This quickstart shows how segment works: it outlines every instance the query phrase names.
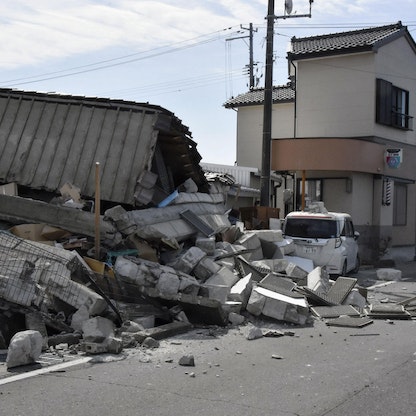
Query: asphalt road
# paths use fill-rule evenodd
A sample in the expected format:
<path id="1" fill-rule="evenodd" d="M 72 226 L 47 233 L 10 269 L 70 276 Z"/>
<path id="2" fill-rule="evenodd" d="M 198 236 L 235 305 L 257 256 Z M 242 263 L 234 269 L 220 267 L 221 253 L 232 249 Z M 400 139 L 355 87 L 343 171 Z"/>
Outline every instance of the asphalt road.
<path id="1" fill-rule="evenodd" d="M 273 321 L 257 320 L 239 327 L 217 328 L 197 328 L 185 334 L 162 341 L 159 348 L 152 350 L 131 349 L 118 356 L 96 356 L 94 361 L 64 368 L 50 367 L 53 371 L 3 384 L 0 379 L 0 414 L 41 416 L 94 415 L 146 416 L 227 415 L 249 416 L 256 415 L 274 416 L 355 415 L 416 415 L 415 389 L 416 359 L 416 320 L 375 319 L 372 324 L 359 328 L 351 328 L 327 326 L 324 321 L 315 320 L 313 325 L 305 327 L 292 326 Z M 416 296 L 416 278 L 412 278 L 413 263 L 400 282 L 376 282 L 373 271 L 364 269 L 357 278 L 369 288 L 369 299 L 392 300 Z M 246 339 L 247 330 L 253 325 L 266 330 L 281 331 L 285 335 L 251 340 Z M 196 366 L 186 367 L 177 364 L 182 356 L 193 354 Z"/>

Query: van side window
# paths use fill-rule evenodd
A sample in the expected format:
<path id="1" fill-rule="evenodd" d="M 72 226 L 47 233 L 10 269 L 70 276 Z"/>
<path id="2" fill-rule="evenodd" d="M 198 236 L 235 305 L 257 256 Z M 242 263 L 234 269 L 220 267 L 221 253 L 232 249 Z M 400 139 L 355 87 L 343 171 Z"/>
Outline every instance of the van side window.
<path id="1" fill-rule="evenodd" d="M 352 222 L 350 219 L 346 219 L 345 222 L 345 227 L 344 225 L 345 232 L 345 236 L 348 237 L 353 237 L 354 235 L 354 230 Z"/>

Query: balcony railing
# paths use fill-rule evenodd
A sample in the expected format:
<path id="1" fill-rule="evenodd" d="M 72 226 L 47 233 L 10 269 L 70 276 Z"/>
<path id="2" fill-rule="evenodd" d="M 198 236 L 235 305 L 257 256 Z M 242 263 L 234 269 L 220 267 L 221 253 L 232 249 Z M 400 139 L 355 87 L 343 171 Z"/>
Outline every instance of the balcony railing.
<path id="1" fill-rule="evenodd" d="M 409 130 L 413 130 L 413 117 L 406 114 L 394 111 L 392 111 L 392 123 L 391 125 L 398 128 Z"/>

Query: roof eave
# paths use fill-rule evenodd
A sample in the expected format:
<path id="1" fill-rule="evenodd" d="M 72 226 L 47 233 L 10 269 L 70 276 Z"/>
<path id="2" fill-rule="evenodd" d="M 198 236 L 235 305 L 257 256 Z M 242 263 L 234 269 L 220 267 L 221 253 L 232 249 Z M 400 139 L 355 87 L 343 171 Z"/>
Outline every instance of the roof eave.
<path id="1" fill-rule="evenodd" d="M 247 103 L 234 103 L 236 104 L 230 103 L 222 105 L 226 108 L 235 108 L 242 107 L 259 106 L 264 104 L 264 103 L 263 99 L 262 101 L 251 102 Z M 293 98 L 289 99 L 273 100 L 273 104 L 288 103 L 294 102 Z"/>
<path id="2" fill-rule="evenodd" d="M 355 54 L 353 53 L 373 52 L 374 50 L 373 45 L 367 45 L 363 46 L 339 49 L 324 51 L 313 52 L 303 53 L 295 53 L 287 52 L 287 59 L 291 62 L 295 61 L 302 60 L 317 58 L 323 58 L 333 56 L 346 55 Z"/>

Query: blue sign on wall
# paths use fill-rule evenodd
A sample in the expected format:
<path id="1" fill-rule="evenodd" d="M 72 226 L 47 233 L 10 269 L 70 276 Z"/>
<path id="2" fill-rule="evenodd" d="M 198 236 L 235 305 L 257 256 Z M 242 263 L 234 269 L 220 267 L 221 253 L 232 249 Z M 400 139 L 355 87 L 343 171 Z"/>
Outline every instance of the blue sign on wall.
<path id="1" fill-rule="evenodd" d="M 402 149 L 398 149 L 397 148 L 393 149 L 386 149 L 385 159 L 388 166 L 388 167 L 396 169 L 401 165 L 402 161 Z"/>

